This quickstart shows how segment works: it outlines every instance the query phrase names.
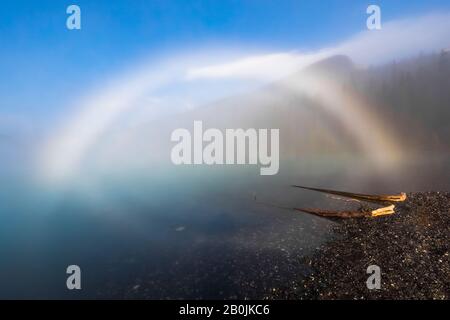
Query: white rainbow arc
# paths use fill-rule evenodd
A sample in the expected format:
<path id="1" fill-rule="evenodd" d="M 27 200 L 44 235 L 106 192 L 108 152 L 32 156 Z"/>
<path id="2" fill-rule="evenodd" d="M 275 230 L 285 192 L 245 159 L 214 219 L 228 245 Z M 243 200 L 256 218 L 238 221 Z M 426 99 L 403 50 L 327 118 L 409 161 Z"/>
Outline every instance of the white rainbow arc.
<path id="1" fill-rule="evenodd" d="M 185 81 L 228 79 L 251 79 L 258 78 L 268 82 L 293 72 L 308 64 L 334 54 L 345 54 L 356 60 L 357 63 L 377 63 L 422 52 L 433 51 L 447 47 L 450 36 L 450 13 L 442 13 L 383 24 L 383 30 L 379 33 L 362 32 L 355 37 L 333 48 L 306 55 L 292 52 L 249 57 L 208 67 L 199 59 L 201 67 L 192 67 L 192 59 L 179 62 L 179 57 L 162 66 L 155 68 L 155 64 L 145 64 L 139 67 L 137 71 L 118 78 L 116 84 L 108 86 L 80 104 L 77 113 L 51 138 L 43 152 L 43 165 L 39 169 L 49 179 L 64 179 L 76 171 L 87 154 L 104 132 L 124 114 L 131 112 L 135 102 L 143 95 L 168 85 L 182 85 Z M 379 150 L 385 150 L 391 154 L 390 160 L 397 160 L 401 146 L 393 136 L 385 133 L 386 129 L 381 120 L 377 120 L 366 105 L 355 96 L 350 94 L 344 95 L 338 92 L 332 83 L 318 81 L 313 77 L 300 84 L 291 84 L 293 90 L 299 90 L 306 93 L 318 90 L 322 92 L 328 112 L 347 127 L 351 133 L 357 137 L 362 150 L 376 162 L 385 164 L 389 162 Z"/>

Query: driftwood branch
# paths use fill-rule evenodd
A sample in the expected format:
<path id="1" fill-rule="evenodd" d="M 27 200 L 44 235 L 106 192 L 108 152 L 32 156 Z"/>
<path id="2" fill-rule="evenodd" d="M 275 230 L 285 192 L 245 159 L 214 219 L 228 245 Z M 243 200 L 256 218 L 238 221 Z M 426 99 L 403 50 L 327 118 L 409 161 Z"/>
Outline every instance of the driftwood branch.
<path id="1" fill-rule="evenodd" d="M 293 187 L 305 189 L 348 198 L 359 201 L 370 202 L 372 203 L 388 205 L 377 209 L 363 209 L 362 206 L 359 210 L 353 211 L 337 211 L 316 209 L 300 208 L 292 208 L 295 210 L 328 218 L 338 217 L 341 218 L 352 218 L 375 217 L 394 214 L 395 212 L 395 205 L 393 203 L 405 201 L 407 197 L 405 193 L 401 193 L 396 195 L 374 195 L 362 194 L 339 191 L 307 187 L 295 185 Z"/>

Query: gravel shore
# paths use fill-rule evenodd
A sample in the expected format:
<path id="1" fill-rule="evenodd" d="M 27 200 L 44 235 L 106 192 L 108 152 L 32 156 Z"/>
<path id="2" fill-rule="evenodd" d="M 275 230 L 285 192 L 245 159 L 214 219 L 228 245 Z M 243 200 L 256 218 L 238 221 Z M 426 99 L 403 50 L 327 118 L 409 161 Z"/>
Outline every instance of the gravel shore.
<path id="1" fill-rule="evenodd" d="M 252 217 L 271 229 L 240 225 L 241 232 L 225 237 L 215 231 L 208 241 L 188 241 L 192 225 L 181 231 L 172 231 L 185 246 L 179 248 L 174 246 L 163 252 L 160 246 L 151 247 L 147 246 L 141 251 L 129 253 L 130 260 L 121 259 L 110 264 L 115 267 L 106 274 L 107 283 L 98 286 L 97 298 L 156 299 L 376 299 L 450 299 L 450 193 L 430 192 L 408 194 L 408 200 L 396 205 L 396 211 L 393 215 L 375 218 L 337 219 L 331 221 L 311 215 L 285 210 L 278 211 L 257 209 Z M 366 270 L 372 264 L 381 268 L 381 289 L 368 290 L 366 283 L 369 275 Z M 123 269 L 129 271 L 129 278 L 122 275 Z M 311 243 L 318 243 L 317 247 L 311 248 Z M 197 231 L 193 230 L 192 237 L 197 236 Z"/>
<path id="2" fill-rule="evenodd" d="M 450 193 L 429 192 L 427 193 L 410 193 L 406 202 L 396 206 L 396 213 L 390 216 L 371 219 L 343 219 L 333 228 L 334 238 L 322 246 L 313 256 L 304 258 L 304 263 L 310 266 L 312 273 L 300 281 L 296 290 L 287 290 L 279 291 L 271 298 L 282 299 L 450 299 Z M 381 288 L 372 290 L 367 289 L 366 281 L 369 276 L 366 272 L 369 265 L 378 265 L 381 269 Z"/>

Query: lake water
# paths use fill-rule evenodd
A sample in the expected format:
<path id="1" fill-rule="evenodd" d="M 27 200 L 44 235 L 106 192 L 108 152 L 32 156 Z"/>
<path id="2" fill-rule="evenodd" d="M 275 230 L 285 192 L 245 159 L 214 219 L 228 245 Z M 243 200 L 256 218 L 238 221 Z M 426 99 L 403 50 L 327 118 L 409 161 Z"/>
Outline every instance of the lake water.
<path id="1" fill-rule="evenodd" d="M 433 190 L 449 191 L 449 161 L 444 157 L 412 165 L 393 175 L 384 176 L 369 170 L 355 160 L 332 160 L 314 158 L 282 163 L 279 175 L 271 177 L 259 176 L 257 167 L 206 168 L 202 167 L 165 167 L 151 172 L 97 173 L 95 178 L 78 178 L 66 186 L 57 188 L 44 185 L 22 170 L 3 170 L 0 188 L 0 298 L 259 298 L 280 287 L 294 285 L 296 280 L 308 273 L 307 265 L 303 270 L 298 258 L 312 254 L 317 247 L 331 236 L 329 228 L 334 222 L 276 207 L 319 207 L 324 205 L 324 195 L 292 188 L 291 183 L 361 192 L 386 192 Z M 66 267 L 72 264 L 80 265 L 82 272 L 82 291 L 66 290 Z"/>

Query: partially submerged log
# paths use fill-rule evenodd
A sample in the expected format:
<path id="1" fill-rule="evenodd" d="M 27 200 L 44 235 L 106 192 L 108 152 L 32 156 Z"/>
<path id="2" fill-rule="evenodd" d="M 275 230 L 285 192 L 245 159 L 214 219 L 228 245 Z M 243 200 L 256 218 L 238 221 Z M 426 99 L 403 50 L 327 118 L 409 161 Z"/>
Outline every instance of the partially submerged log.
<path id="1" fill-rule="evenodd" d="M 376 217 L 384 215 L 389 215 L 395 213 L 394 208 L 395 208 L 394 204 L 389 206 L 369 211 L 341 211 L 323 210 L 315 209 L 293 208 L 295 210 L 316 215 L 331 218 L 329 217 L 351 218 L 372 217 Z"/>
<path id="2" fill-rule="evenodd" d="M 397 195 L 373 195 L 353 193 L 347 192 L 315 188 L 296 185 L 293 185 L 293 187 L 300 188 L 308 190 L 316 191 L 329 194 L 346 197 L 358 200 L 376 203 L 396 202 L 400 202 L 405 201 L 407 197 L 405 193 L 403 192 Z"/>
<path id="3" fill-rule="evenodd" d="M 349 211 L 351 210 L 341 211 L 337 211 L 316 209 L 296 208 L 292 208 L 295 210 L 328 218 L 338 217 L 341 218 L 351 218 L 374 217 L 395 214 L 395 205 L 393 203 L 405 201 L 407 197 L 403 192 L 397 195 L 374 195 L 362 194 L 339 191 L 307 187 L 295 185 L 293 187 L 320 192 L 337 196 L 345 197 L 356 200 L 378 204 L 391 204 L 387 206 L 375 209 L 368 209 L 361 206 L 360 210 Z"/>

